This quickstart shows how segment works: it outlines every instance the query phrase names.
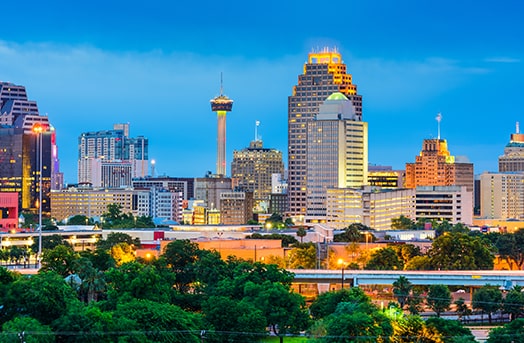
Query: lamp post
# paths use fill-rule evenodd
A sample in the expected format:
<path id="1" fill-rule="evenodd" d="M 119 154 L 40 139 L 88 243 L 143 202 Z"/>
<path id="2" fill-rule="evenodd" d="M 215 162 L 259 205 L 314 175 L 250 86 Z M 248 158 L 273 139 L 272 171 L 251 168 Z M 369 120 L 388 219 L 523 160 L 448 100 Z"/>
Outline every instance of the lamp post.
<path id="1" fill-rule="evenodd" d="M 39 242 L 38 247 L 37 266 L 39 270 L 41 266 L 42 240 L 42 149 L 42 135 L 44 131 L 44 126 L 40 123 L 35 123 L 32 128 L 33 133 L 37 135 L 36 143 L 39 156 L 38 160 L 39 170 L 39 201 L 38 205 L 39 213 Z"/>
<path id="2" fill-rule="evenodd" d="M 344 277 L 345 261 L 342 259 L 338 259 L 338 265 L 341 266 L 341 289 L 344 289 Z"/>

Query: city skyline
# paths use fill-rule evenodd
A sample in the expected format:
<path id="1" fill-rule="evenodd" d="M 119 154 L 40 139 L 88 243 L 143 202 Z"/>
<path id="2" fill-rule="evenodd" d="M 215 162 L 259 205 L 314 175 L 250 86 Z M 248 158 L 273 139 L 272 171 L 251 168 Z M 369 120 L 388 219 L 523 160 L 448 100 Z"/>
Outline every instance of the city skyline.
<path id="1" fill-rule="evenodd" d="M 437 113 L 442 113 L 441 135 L 455 156 L 467 156 L 475 166 L 475 174 L 497 170 L 498 159 L 515 130 L 515 122 L 524 120 L 519 91 L 524 72 L 520 38 L 524 31 L 519 15 L 524 7 L 519 1 L 509 1 L 503 8 L 486 1 L 456 3 L 449 0 L 429 5 L 411 1 L 366 3 L 351 3 L 346 13 L 335 13 L 333 7 L 318 8 L 318 23 L 308 26 L 312 1 L 280 3 L 269 1 L 246 8 L 240 2 L 185 4 L 179 6 L 161 1 L 148 4 L 135 2 L 104 4 L 98 0 L 75 8 L 32 2 L 23 12 L 13 3 L 5 4 L 4 10 L 17 25 L 5 36 L 0 36 L 0 79 L 25 86 L 29 99 L 37 102 L 41 114 L 47 113 L 56 130 L 62 170 L 68 183 L 76 182 L 77 138 L 83 132 L 109 129 L 116 123 L 130 123 L 131 136 L 143 135 L 150 140 L 150 159 L 156 160 L 155 175 L 202 177 L 206 171 L 214 171 L 216 159 L 216 114 L 209 109 L 209 101 L 220 93 L 220 72 L 224 77 L 224 94 L 236 101 L 233 111 L 228 114 L 226 156 L 229 171 L 233 150 L 240 150 L 250 143 L 257 119 L 264 146 L 282 151 L 287 165 L 287 102 L 309 52 L 326 47 L 338 47 L 363 99 L 363 115 L 369 124 L 369 162 L 401 169 L 418 154 L 422 139 L 437 137 Z M 224 13 L 220 21 L 211 20 L 216 12 Z M 346 16 L 344 20 L 330 20 L 335 15 Z"/>

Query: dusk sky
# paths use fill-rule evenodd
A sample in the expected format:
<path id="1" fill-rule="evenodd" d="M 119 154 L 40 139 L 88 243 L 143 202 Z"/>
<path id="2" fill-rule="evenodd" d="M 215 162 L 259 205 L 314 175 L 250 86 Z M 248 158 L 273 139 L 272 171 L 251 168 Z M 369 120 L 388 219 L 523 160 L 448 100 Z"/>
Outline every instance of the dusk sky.
<path id="1" fill-rule="evenodd" d="M 497 160 L 519 120 L 524 132 L 524 20 L 524 1 L 512 1 L 285 1 L 101 1 L 55 1 L 6 2 L 2 4 L 3 29 L 0 38 L 0 80 L 26 86 L 29 99 L 37 101 L 41 114 L 47 114 L 56 131 L 62 170 L 67 183 L 77 182 L 78 135 L 83 132 L 111 129 L 114 123 L 130 122 L 131 136 L 148 136 L 150 159 L 156 159 L 156 175 L 200 177 L 207 171 L 215 172 L 216 152 L 216 115 L 211 112 L 209 100 L 219 94 L 221 71 L 224 79 L 224 93 L 234 100 L 233 111 L 227 116 L 227 161 L 229 174 L 232 151 L 247 147 L 254 136 L 255 121 L 260 121 L 259 133 L 266 147 L 277 148 L 287 156 L 287 99 L 302 72 L 309 51 L 325 47 L 338 47 L 363 99 L 363 120 L 369 122 L 369 162 L 401 169 L 419 153 L 424 138 L 437 138 L 437 113 L 442 112 L 441 133 L 453 155 L 468 157 L 475 165 L 475 174 L 497 170 Z"/>

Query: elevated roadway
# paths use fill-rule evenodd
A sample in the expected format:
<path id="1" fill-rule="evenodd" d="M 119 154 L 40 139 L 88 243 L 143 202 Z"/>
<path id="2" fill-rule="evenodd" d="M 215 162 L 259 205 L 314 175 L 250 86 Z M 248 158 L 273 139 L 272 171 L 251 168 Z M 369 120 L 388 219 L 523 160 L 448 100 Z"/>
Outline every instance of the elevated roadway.
<path id="1" fill-rule="evenodd" d="M 414 285 L 430 285 L 441 284 L 450 286 L 481 287 L 488 284 L 505 289 L 509 289 L 516 285 L 524 286 L 524 271 L 501 271 L 497 270 L 475 271 L 382 271 L 360 270 L 344 270 L 343 274 L 341 269 L 335 270 L 293 269 L 288 271 L 295 273 L 294 283 L 338 284 L 340 284 L 343 276 L 345 284 L 352 284 L 353 286 L 366 285 L 391 285 L 401 276 L 405 277 Z"/>

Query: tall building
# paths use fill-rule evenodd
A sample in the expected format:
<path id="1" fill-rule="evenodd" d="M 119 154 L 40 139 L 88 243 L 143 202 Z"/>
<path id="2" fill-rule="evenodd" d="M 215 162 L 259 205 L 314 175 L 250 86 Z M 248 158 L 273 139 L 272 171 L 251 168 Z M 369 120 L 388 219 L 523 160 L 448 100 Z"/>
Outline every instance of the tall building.
<path id="1" fill-rule="evenodd" d="M 211 107 L 213 112 L 216 112 L 217 116 L 217 150 L 216 173 L 218 175 L 226 176 L 226 118 L 227 112 L 232 111 L 233 101 L 223 94 L 222 80 L 221 79 L 220 95 L 211 100 Z"/>
<path id="2" fill-rule="evenodd" d="M 216 209 L 220 211 L 220 197 L 221 193 L 228 192 L 232 192 L 232 182 L 231 178 L 224 177 L 219 175 L 208 173 L 202 178 L 195 178 L 195 200 L 201 200 L 204 202 L 203 206 L 209 210 Z"/>
<path id="3" fill-rule="evenodd" d="M 510 142 L 505 146 L 503 155 L 499 157 L 499 172 L 513 172 L 524 171 L 524 134 L 520 134 L 519 129 L 519 124 L 517 121 L 516 126 L 516 133 L 510 135 Z"/>
<path id="4" fill-rule="evenodd" d="M 363 186 L 367 181 L 368 147 L 368 127 L 366 122 L 361 121 L 361 116 L 357 115 L 351 100 L 341 93 L 337 92 L 332 94 L 320 105 L 318 113 L 315 118 L 306 123 L 307 133 L 307 140 L 306 151 L 307 155 L 306 168 L 306 222 L 320 222 L 325 221 L 326 211 L 326 193 L 328 188 L 332 187 L 347 188 L 354 188 Z"/>
<path id="5" fill-rule="evenodd" d="M 228 225 L 239 225 L 246 224 L 249 220 L 253 219 L 253 192 L 235 191 L 232 192 L 224 192 L 220 194 L 220 218 L 221 224 Z"/>
<path id="6" fill-rule="evenodd" d="M 233 153 L 233 160 L 231 166 L 231 177 L 236 180 L 237 187 L 243 191 L 252 192 L 255 204 L 262 202 L 268 202 L 272 189 L 272 174 L 284 174 L 284 164 L 282 158 L 282 152 L 275 149 L 268 148 L 264 148 L 262 140 L 256 140 L 251 142 L 249 147 L 241 150 L 235 150 Z"/>
<path id="7" fill-rule="evenodd" d="M 406 163 L 406 171 L 405 188 L 415 188 L 419 186 L 466 186 L 467 191 L 473 193 L 474 187 L 474 183 L 473 164 L 465 161 L 460 161 L 449 153 L 446 139 L 424 139 L 422 150 L 414 163 Z"/>
<path id="8" fill-rule="evenodd" d="M 59 177 L 58 164 L 52 163 L 58 160 L 56 145 L 56 137 L 47 116 L 40 116 L 36 101 L 28 100 L 25 87 L 6 82 L 0 82 L 0 192 L 17 192 L 19 210 L 37 213 L 40 205 L 44 214 L 50 212 L 50 205 L 49 196 L 52 176 Z M 40 163 L 42 172 L 42 203 L 39 202 L 39 189 Z M 40 134 L 34 133 L 32 130 L 35 123 L 46 129 Z M 39 160 L 41 151 L 42 161 Z"/>
<path id="9" fill-rule="evenodd" d="M 142 136 L 139 136 L 135 138 L 129 137 L 129 124 L 115 124 L 113 130 L 109 130 L 93 132 L 86 132 L 81 134 L 78 140 L 78 147 L 79 151 L 78 160 L 78 183 L 90 183 L 95 187 L 105 187 L 107 188 L 120 187 L 121 183 L 115 184 L 95 184 L 98 175 L 102 174 L 102 166 L 114 163 L 120 163 L 129 164 L 131 168 L 131 174 L 127 175 L 126 179 L 145 177 L 148 172 L 148 139 Z"/>
<path id="10" fill-rule="evenodd" d="M 501 172 L 497 173 L 489 172 L 485 172 L 480 175 L 480 192 L 481 196 L 480 203 L 480 214 L 482 218 L 491 219 L 499 219 L 503 220 L 510 219 L 524 219 L 524 172 Z"/>
<path id="11" fill-rule="evenodd" d="M 335 92 L 341 92 L 352 102 L 355 109 L 355 114 L 361 121 L 362 115 L 362 97 L 357 94 L 357 86 L 352 83 L 352 76 L 346 72 L 346 66 L 343 62 L 341 54 L 335 49 L 325 49 L 318 52 L 313 52 L 308 55 L 308 59 L 304 66 L 304 73 L 298 76 L 298 84 L 293 87 L 292 95 L 288 99 L 288 189 L 290 209 L 290 215 L 295 216 L 295 222 L 300 221 L 306 213 L 306 202 L 307 196 L 306 192 L 307 154 L 307 123 L 315 118 L 318 113 L 320 104 L 329 96 Z"/>

